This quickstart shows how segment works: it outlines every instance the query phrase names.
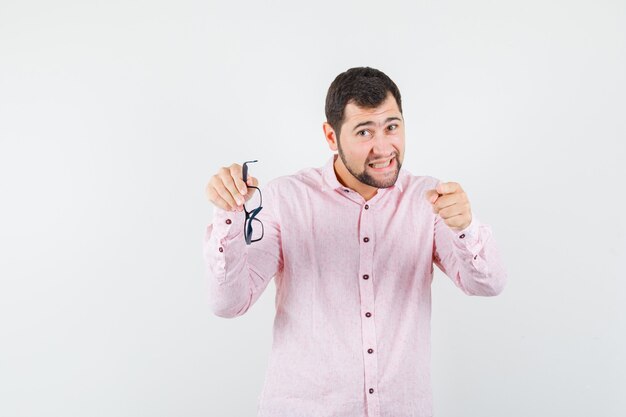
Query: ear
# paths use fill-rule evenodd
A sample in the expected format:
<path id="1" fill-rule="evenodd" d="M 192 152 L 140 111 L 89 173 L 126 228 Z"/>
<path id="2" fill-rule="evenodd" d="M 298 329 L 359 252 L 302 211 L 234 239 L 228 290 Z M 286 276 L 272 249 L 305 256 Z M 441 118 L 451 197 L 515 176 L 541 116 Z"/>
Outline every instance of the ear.
<path id="1" fill-rule="evenodd" d="M 336 136 L 335 131 L 332 127 L 328 122 L 324 122 L 322 128 L 323 126 L 324 135 L 329 147 L 332 151 L 337 151 L 338 149 L 337 144 L 337 140 Z"/>

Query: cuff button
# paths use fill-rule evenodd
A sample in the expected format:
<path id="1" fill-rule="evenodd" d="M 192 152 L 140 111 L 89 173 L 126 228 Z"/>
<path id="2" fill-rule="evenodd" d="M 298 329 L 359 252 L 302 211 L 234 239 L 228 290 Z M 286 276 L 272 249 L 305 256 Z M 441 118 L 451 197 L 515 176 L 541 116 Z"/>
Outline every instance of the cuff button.
<path id="1" fill-rule="evenodd" d="M 228 218 L 225 222 L 227 223 L 225 224 L 230 224 L 233 222 L 229 219 Z"/>
<path id="2" fill-rule="evenodd" d="M 462 234 L 458 237 L 462 239 L 465 237 L 465 234 Z"/>

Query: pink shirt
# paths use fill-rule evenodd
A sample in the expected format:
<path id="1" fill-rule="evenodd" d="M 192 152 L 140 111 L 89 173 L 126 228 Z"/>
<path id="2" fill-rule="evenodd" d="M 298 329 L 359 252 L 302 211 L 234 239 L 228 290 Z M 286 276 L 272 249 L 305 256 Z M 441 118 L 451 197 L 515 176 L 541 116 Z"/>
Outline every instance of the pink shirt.
<path id="1" fill-rule="evenodd" d="M 473 213 L 473 221 L 465 230 L 456 232 L 449 228 L 424 197 L 426 190 L 435 188 L 439 180 L 429 176 L 414 176 L 402 168 L 395 186 L 380 190 L 367 203 L 357 192 L 340 185 L 333 168 L 335 154 L 324 167 L 304 169 L 293 175 L 279 177 L 262 186 L 263 208 L 257 217 L 264 223 L 264 239 L 247 246 L 244 240 L 243 231 L 245 214 L 215 208 L 213 222 L 206 229 L 204 249 L 209 285 L 209 301 L 213 312 L 220 317 L 232 318 L 248 312 L 274 276 L 276 289 L 272 352 L 258 404 L 258 417 L 432 417 L 432 398 L 430 360 L 431 283 L 435 264 L 467 295 L 492 296 L 502 292 L 507 277 L 489 226 L 480 222 Z"/>

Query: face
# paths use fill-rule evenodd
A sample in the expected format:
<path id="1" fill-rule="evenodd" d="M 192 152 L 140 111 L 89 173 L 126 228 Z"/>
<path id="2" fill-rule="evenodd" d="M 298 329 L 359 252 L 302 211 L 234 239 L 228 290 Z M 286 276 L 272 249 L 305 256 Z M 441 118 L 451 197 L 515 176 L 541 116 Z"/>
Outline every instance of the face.
<path id="1" fill-rule="evenodd" d="M 340 137 L 336 146 L 342 162 L 348 172 L 361 183 L 376 188 L 387 188 L 395 184 L 402 164 L 404 152 L 404 126 L 403 119 L 394 97 L 389 93 L 385 101 L 378 107 L 371 109 L 362 108 L 352 103 L 347 104 L 344 113 L 344 122 L 341 127 Z M 332 149 L 333 145 L 329 139 Z"/>

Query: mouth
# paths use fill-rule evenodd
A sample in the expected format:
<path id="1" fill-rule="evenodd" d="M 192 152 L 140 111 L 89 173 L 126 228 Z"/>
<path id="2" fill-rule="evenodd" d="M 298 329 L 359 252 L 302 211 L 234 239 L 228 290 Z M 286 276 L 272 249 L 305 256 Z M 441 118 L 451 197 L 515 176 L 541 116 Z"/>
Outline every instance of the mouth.
<path id="1" fill-rule="evenodd" d="M 395 156 L 385 161 L 380 162 L 375 164 L 371 163 L 367 165 L 375 171 L 373 172 L 383 172 L 391 169 L 395 167 L 396 160 Z"/>

